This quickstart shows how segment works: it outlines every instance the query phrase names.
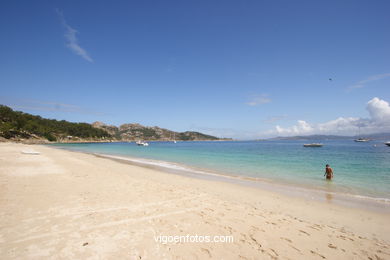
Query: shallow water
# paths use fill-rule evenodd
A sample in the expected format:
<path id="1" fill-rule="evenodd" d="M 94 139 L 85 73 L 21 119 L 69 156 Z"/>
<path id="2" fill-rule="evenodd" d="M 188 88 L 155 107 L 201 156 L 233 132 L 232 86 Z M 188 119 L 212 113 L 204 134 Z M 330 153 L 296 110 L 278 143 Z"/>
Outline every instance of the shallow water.
<path id="1" fill-rule="evenodd" d="M 186 166 L 207 172 L 207 171 L 227 174 L 244 177 L 263 179 L 299 187 L 335 193 L 341 193 L 359 197 L 365 197 L 390 202 L 390 148 L 380 142 L 357 143 L 352 140 L 339 140 L 335 141 L 317 140 L 314 142 L 321 142 L 325 145 L 320 148 L 306 148 L 302 146 L 305 141 L 248 141 L 198 142 L 150 142 L 150 146 L 146 147 L 138 146 L 134 143 L 95 143 L 73 144 L 55 144 L 56 147 L 92 153 L 115 155 L 156 160 L 152 164 L 161 164 L 165 167 L 181 167 Z M 334 171 L 335 179 L 330 182 L 323 179 L 325 164 L 330 164 Z M 161 161 L 176 163 L 168 164 Z"/>

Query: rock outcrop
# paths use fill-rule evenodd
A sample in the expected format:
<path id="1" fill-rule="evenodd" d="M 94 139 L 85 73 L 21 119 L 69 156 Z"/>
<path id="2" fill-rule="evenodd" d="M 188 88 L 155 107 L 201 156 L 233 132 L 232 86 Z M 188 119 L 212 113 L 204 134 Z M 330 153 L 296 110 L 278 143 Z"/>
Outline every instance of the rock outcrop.
<path id="1" fill-rule="evenodd" d="M 118 140 L 130 141 L 139 140 L 157 140 L 161 141 L 178 140 L 220 140 L 220 138 L 213 136 L 191 131 L 183 132 L 177 132 L 155 126 L 151 127 L 146 126 L 136 123 L 123 124 L 118 127 L 112 125 L 108 125 L 101 122 L 94 122 L 91 126 L 104 130 L 108 133 L 113 136 Z"/>

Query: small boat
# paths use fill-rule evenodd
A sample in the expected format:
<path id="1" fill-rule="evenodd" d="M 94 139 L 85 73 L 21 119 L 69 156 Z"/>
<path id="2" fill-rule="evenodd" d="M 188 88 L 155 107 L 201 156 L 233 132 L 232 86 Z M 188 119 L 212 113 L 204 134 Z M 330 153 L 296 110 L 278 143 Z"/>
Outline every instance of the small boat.
<path id="1" fill-rule="evenodd" d="M 353 141 L 358 142 L 366 142 L 370 141 L 370 139 L 364 138 L 360 138 L 356 139 Z"/>
<path id="2" fill-rule="evenodd" d="M 361 137 L 361 131 L 360 132 L 361 128 L 362 127 L 359 127 L 359 131 L 357 136 L 360 136 L 360 137 L 354 140 L 356 142 L 366 142 L 370 141 L 370 139 Z"/>
<path id="3" fill-rule="evenodd" d="M 305 144 L 302 146 L 307 147 L 321 147 L 324 145 L 321 143 L 311 143 L 309 144 Z"/>
<path id="4" fill-rule="evenodd" d="M 390 141 L 386 142 L 385 141 L 385 145 L 390 146 Z"/>
<path id="5" fill-rule="evenodd" d="M 149 144 L 147 142 L 141 141 L 140 140 L 135 143 L 139 146 L 149 146 Z"/>

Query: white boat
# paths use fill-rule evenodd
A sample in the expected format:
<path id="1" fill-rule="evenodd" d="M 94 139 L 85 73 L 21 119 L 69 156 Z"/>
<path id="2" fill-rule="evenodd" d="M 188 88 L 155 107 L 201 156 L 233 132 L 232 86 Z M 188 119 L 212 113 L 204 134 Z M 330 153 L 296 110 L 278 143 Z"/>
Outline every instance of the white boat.
<path id="1" fill-rule="evenodd" d="M 139 146 L 148 146 L 150 145 L 146 142 L 140 140 L 135 143 Z"/>
<path id="2" fill-rule="evenodd" d="M 324 145 L 321 143 L 311 143 L 309 144 L 305 144 L 302 146 L 307 147 L 321 147 Z"/>
<path id="3" fill-rule="evenodd" d="M 358 142 L 366 142 L 370 141 L 370 139 L 364 138 L 360 138 L 356 139 L 353 141 Z"/>
<path id="4" fill-rule="evenodd" d="M 370 141 L 370 139 L 361 137 L 358 138 L 353 141 L 358 142 L 366 142 Z M 361 128 L 360 126 L 359 128 L 359 132 L 357 136 L 361 136 L 361 130 L 360 132 Z"/>
<path id="5" fill-rule="evenodd" d="M 390 141 L 386 142 L 385 141 L 385 145 L 390 146 Z"/>

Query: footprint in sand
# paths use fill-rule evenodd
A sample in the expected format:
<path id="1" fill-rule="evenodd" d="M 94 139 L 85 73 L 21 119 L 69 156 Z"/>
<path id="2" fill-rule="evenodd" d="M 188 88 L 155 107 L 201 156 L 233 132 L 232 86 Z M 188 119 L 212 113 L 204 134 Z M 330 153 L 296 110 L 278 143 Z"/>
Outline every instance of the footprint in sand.
<path id="1" fill-rule="evenodd" d="M 205 253 L 210 257 L 208 258 L 212 258 L 212 256 L 209 250 L 205 248 L 201 248 L 201 251 Z"/>
<path id="2" fill-rule="evenodd" d="M 315 225 L 307 226 L 308 227 L 319 231 L 323 229 L 322 228 L 320 225 L 314 224 Z"/>
<path id="3" fill-rule="evenodd" d="M 312 250 L 310 250 L 311 253 L 315 255 L 319 256 L 324 259 L 326 259 L 326 257 L 320 254 L 319 253 Z"/>
<path id="4" fill-rule="evenodd" d="M 279 255 L 274 249 L 270 248 L 270 249 L 273 253 L 275 256 L 273 256 L 277 258 Z"/>
<path id="5" fill-rule="evenodd" d="M 354 241 L 354 239 L 341 235 L 339 236 L 338 237 L 344 240 L 348 240 L 347 239 L 351 241 Z"/>
<path id="6" fill-rule="evenodd" d="M 334 245 L 330 243 L 329 245 L 328 243 L 328 247 L 333 249 L 337 249 L 337 246 Z"/>
<path id="7" fill-rule="evenodd" d="M 251 235 L 250 234 L 250 238 L 254 244 L 255 245 L 251 245 L 255 248 L 263 253 L 266 251 L 262 248 L 261 242 L 260 244 L 256 239 L 257 238 L 255 238 Z M 251 242 L 250 244 L 252 244 Z"/>
<path id="8" fill-rule="evenodd" d="M 305 231 L 301 230 L 299 230 L 300 232 L 305 234 L 309 236 L 311 235 Z"/>
<path id="9" fill-rule="evenodd" d="M 303 255 L 301 251 L 302 250 L 300 250 L 297 248 L 289 244 L 288 243 L 289 246 L 298 252 Z"/>
<path id="10" fill-rule="evenodd" d="M 257 227 L 252 225 L 251 228 L 251 230 L 258 231 L 260 229 Z"/>
<path id="11" fill-rule="evenodd" d="M 222 227 L 229 232 L 227 233 L 231 234 L 229 235 L 233 234 L 233 230 L 235 229 L 231 228 L 233 227 L 227 226 Z"/>
<path id="12" fill-rule="evenodd" d="M 281 237 L 279 238 L 288 242 L 292 243 L 292 240 L 289 239 L 284 237 Z"/>

